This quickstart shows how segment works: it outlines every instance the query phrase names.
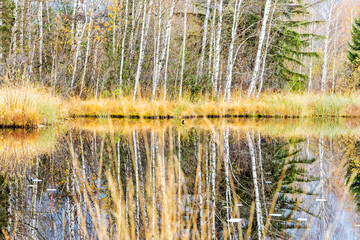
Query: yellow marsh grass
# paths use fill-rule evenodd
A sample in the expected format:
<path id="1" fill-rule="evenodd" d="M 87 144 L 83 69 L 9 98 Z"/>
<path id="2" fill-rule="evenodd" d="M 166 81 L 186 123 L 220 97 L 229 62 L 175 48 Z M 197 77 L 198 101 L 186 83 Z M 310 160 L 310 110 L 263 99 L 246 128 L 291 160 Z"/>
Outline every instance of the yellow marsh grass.
<path id="1" fill-rule="evenodd" d="M 142 117 L 159 116 L 173 116 L 177 117 L 207 115 L 243 115 L 256 116 L 260 115 L 267 116 L 297 116 L 302 117 L 325 116 L 360 116 L 360 96 L 355 94 L 351 95 L 339 95 L 301 94 L 264 94 L 259 99 L 253 98 L 242 98 L 238 100 L 227 103 L 203 99 L 195 102 L 187 100 L 173 101 L 151 101 L 144 99 L 139 99 L 135 101 L 128 97 L 124 97 L 120 99 L 110 98 L 95 100 L 86 100 L 72 99 L 67 102 L 66 107 L 70 115 L 105 115 L 138 116 Z"/>
<path id="2" fill-rule="evenodd" d="M 60 98 L 52 96 L 49 92 L 42 88 L 28 85 L 21 86 L 4 87 L 0 89 L 0 125 L 3 126 L 30 127 L 34 127 L 43 124 L 52 124 L 56 123 L 66 115 L 62 107 L 61 108 L 62 103 Z"/>
<path id="3" fill-rule="evenodd" d="M 4 129 L 0 130 L 0 162 L 1 172 L 3 173 L 10 169 L 13 169 L 19 167 L 21 168 L 31 166 L 35 157 L 42 154 L 46 154 L 50 152 L 54 149 L 56 142 L 57 131 L 53 128 L 48 128 L 44 129 L 36 129 L 29 131 L 25 129 Z"/>
<path id="4" fill-rule="evenodd" d="M 260 119 L 250 118 L 209 119 L 205 118 L 199 119 L 186 119 L 183 125 L 179 119 L 167 120 L 143 120 L 113 119 L 106 118 L 102 119 L 74 119 L 66 122 L 66 128 L 88 131 L 94 131 L 102 133 L 114 133 L 131 134 L 135 130 L 140 133 L 152 130 L 158 133 L 162 133 L 165 130 L 171 127 L 178 129 L 184 134 L 193 128 L 204 130 L 221 129 L 230 128 L 230 130 L 243 132 L 254 131 L 258 131 L 262 134 L 272 137 L 283 137 L 288 138 L 295 137 L 299 138 L 325 136 L 351 136 L 355 137 L 360 136 L 360 119 L 356 118 L 329 118 L 325 119 L 321 118 L 317 119 L 316 118 L 284 119 L 264 118 Z"/>

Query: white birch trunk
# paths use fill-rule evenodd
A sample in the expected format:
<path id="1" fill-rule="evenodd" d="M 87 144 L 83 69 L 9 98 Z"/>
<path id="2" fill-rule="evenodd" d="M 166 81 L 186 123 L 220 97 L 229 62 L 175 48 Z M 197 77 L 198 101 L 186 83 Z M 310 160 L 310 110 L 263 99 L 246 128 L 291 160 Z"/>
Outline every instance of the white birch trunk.
<path id="1" fill-rule="evenodd" d="M 225 150 L 224 157 L 224 163 L 226 182 L 226 203 L 227 215 L 227 219 L 229 219 L 231 218 L 230 207 L 232 201 L 231 198 L 231 193 L 229 177 L 229 170 L 230 158 L 229 139 L 229 127 L 227 127 L 224 133 L 224 152 Z M 232 239 L 229 223 L 227 220 L 227 226 L 229 233 L 229 238 Z"/>
<path id="2" fill-rule="evenodd" d="M 159 1 L 158 12 L 158 27 L 157 38 L 156 40 L 154 39 L 154 53 L 155 51 L 154 58 L 154 68 L 153 79 L 153 83 L 152 100 L 154 100 L 155 95 L 159 77 L 160 73 L 159 65 L 160 65 L 159 59 L 160 57 L 160 50 L 162 31 L 161 32 L 162 20 L 162 0 Z M 154 38 L 155 38 L 156 34 L 154 34 Z M 154 25 L 154 30 L 155 28 L 155 23 Z M 166 43 L 166 39 L 164 37 L 165 41 Z M 165 50 L 162 51 L 165 52 Z"/>
<path id="3" fill-rule="evenodd" d="M 239 17 L 240 7 L 242 3 L 242 0 L 236 0 L 235 2 L 233 20 L 231 36 L 231 41 L 230 43 L 228 56 L 227 69 L 226 81 L 225 92 L 223 102 L 225 102 L 225 99 L 228 103 L 230 102 L 231 94 L 231 86 L 233 74 L 234 57 L 233 59 L 234 53 L 234 45 L 236 36 L 238 21 Z"/>
<path id="4" fill-rule="evenodd" d="M 80 90 L 79 97 L 81 97 L 85 80 L 86 73 L 89 55 L 90 51 L 91 43 L 92 25 L 93 20 L 94 8 L 96 6 L 97 2 L 97 0 L 92 1 L 93 0 L 89 0 L 91 1 L 90 9 L 90 20 L 88 26 L 88 30 L 86 48 L 86 52 L 83 72 L 81 81 L 81 85 Z M 88 14 L 85 14 L 86 18 L 86 24 L 88 21 Z M 92 6 L 93 3 L 94 5 L 94 6 Z"/>
<path id="5" fill-rule="evenodd" d="M 257 217 L 258 233 L 258 239 L 262 239 L 263 232 L 263 228 L 262 211 L 260 197 L 258 184 L 257 173 L 256 160 L 255 153 L 255 149 L 253 141 L 253 132 L 251 137 L 250 133 L 249 132 L 248 134 L 247 132 L 247 137 L 248 141 L 249 149 L 252 165 L 252 171 L 254 187 L 255 195 L 256 213 Z"/>
<path id="6" fill-rule="evenodd" d="M 211 194 L 211 201 L 212 205 L 211 212 L 212 234 L 212 239 L 215 240 L 216 238 L 215 212 L 216 208 L 215 196 L 216 192 L 216 146 L 216 132 L 214 128 L 213 130 L 213 134 L 211 144 L 212 142 L 211 151 L 211 183 L 212 187 Z"/>
<path id="7" fill-rule="evenodd" d="M 217 10 L 216 7 L 213 11 L 212 21 L 211 28 L 210 44 L 209 51 L 208 71 L 208 74 L 211 78 L 213 81 L 213 64 L 212 66 L 213 60 L 213 50 L 215 39 L 215 34 L 216 18 L 216 14 Z"/>
<path id="8" fill-rule="evenodd" d="M 338 23 L 338 15 L 336 18 L 335 28 L 333 44 L 333 61 L 332 78 L 332 93 L 335 93 L 335 81 L 336 83 L 335 74 L 336 65 L 337 53 L 337 47 L 336 49 L 337 39 Z"/>
<path id="9" fill-rule="evenodd" d="M 214 71 L 213 80 L 213 96 L 215 96 L 217 95 L 219 76 L 220 76 L 219 72 L 220 66 L 221 43 L 222 22 L 223 8 L 223 0 L 218 0 L 221 1 L 217 4 L 218 10 L 218 17 L 219 15 L 217 30 L 215 47 L 214 58 L 214 68 L 213 73 Z"/>
<path id="10" fill-rule="evenodd" d="M 207 40 L 208 27 L 208 23 L 210 15 L 210 10 L 211 0 L 207 0 L 206 8 L 206 12 L 204 21 L 203 32 L 202 42 L 201 51 L 201 55 L 199 68 L 198 75 L 198 81 L 200 77 L 200 81 L 202 80 L 203 70 L 205 55 L 205 51 Z"/>
<path id="11" fill-rule="evenodd" d="M 158 63 L 158 68 L 157 73 L 158 71 L 158 77 L 156 81 L 156 84 L 158 84 L 160 75 L 165 61 L 164 78 L 164 100 L 166 100 L 167 74 L 168 63 L 169 57 L 170 42 L 171 38 L 172 21 L 174 10 L 175 4 L 175 0 L 172 0 L 170 12 L 167 23 L 165 31 L 165 36 L 161 55 L 159 65 Z"/>
<path id="12" fill-rule="evenodd" d="M 141 74 L 142 66 L 145 53 L 147 38 L 148 29 L 150 25 L 150 16 L 151 16 L 153 0 L 150 0 L 148 13 L 146 17 L 147 4 L 147 0 L 145 0 L 144 9 L 144 13 L 142 27 L 141 33 L 140 50 L 137 68 L 136 72 L 135 81 L 134 91 L 133 100 L 135 100 L 137 95 L 138 87 Z"/>
<path id="13" fill-rule="evenodd" d="M 331 21 L 333 9 L 332 3 L 329 9 L 328 17 L 326 21 L 326 29 L 325 38 L 324 55 L 324 59 L 322 69 L 321 88 L 321 92 L 324 93 L 326 92 L 326 84 L 327 76 L 328 58 L 328 51 L 329 41 L 331 29 Z M 333 0 L 329 0 L 331 1 Z"/>
<path id="14" fill-rule="evenodd" d="M 166 100 L 167 92 L 167 80 L 168 72 L 169 54 L 171 38 L 171 35 L 172 21 L 174 10 L 175 4 L 175 0 L 172 0 L 172 2 L 169 19 L 168 20 L 166 31 L 166 36 L 167 40 L 166 45 L 166 57 L 165 61 L 164 78 L 164 100 Z M 161 64 L 163 63 L 163 60 L 162 59 Z M 163 57 L 161 58 L 163 59 Z"/>
<path id="15" fill-rule="evenodd" d="M 181 69 L 181 73 L 179 89 L 179 100 L 181 99 L 182 95 L 182 87 L 184 78 L 185 60 L 186 46 L 187 28 L 187 10 L 188 0 L 185 0 L 185 4 L 184 21 L 183 37 L 182 50 L 182 56 Z"/>
<path id="16" fill-rule="evenodd" d="M 312 83 L 313 67 L 313 57 L 311 54 L 310 59 L 309 74 L 308 89 L 308 93 L 310 93 L 312 89 Z M 311 44 L 311 52 L 314 52 L 314 38 L 312 35 Z M 312 28 L 312 33 L 314 33 L 314 24 Z M 313 13 L 312 16 L 312 20 L 310 21 L 313 21 Z"/>
<path id="17" fill-rule="evenodd" d="M 75 37 L 76 47 L 75 54 L 73 62 L 73 71 L 72 75 L 71 82 L 70 90 L 72 91 L 74 87 L 75 80 L 77 68 L 78 60 L 79 57 L 81 52 L 81 44 L 84 33 L 86 28 L 87 22 L 84 25 L 81 20 L 78 20 L 76 26 L 76 32 Z M 79 9 L 78 8 L 78 13 L 79 15 L 83 13 L 85 13 L 85 4 L 84 0 L 82 2 L 80 1 L 78 5 Z"/>
<path id="18" fill-rule="evenodd" d="M 125 25 L 123 33 L 122 43 L 121 48 L 121 60 L 120 64 L 119 81 L 119 86 L 120 96 L 121 94 L 122 87 L 123 81 L 123 68 L 124 64 L 125 48 L 125 43 L 127 35 L 128 23 L 129 14 L 128 11 L 129 0 L 126 0 L 125 5 Z"/>
<path id="19" fill-rule="evenodd" d="M 262 50 L 266 31 L 266 28 L 270 11 L 271 6 L 272 4 L 272 0 L 266 0 L 266 2 L 264 12 L 264 16 L 262 21 L 262 25 L 260 34 L 258 47 L 257 52 L 254 69 L 253 71 L 251 80 L 247 96 L 250 97 L 252 96 L 255 90 L 256 85 L 258 77 L 261 61 L 262 54 Z"/>
<path id="20" fill-rule="evenodd" d="M 38 15 L 39 27 L 39 64 L 39 79 L 41 83 L 42 85 L 43 83 L 42 75 L 42 71 L 43 57 L 42 59 L 43 51 L 43 4 L 42 0 L 40 0 L 39 5 Z"/>
<path id="21" fill-rule="evenodd" d="M 16 60 L 15 55 L 16 57 L 17 43 L 17 39 L 18 21 L 18 0 L 14 0 L 14 4 L 15 6 L 13 16 L 14 14 L 14 24 L 12 27 L 11 35 L 11 39 L 10 56 L 12 57 L 9 59 L 13 61 L 13 66 L 15 66 L 15 62 Z"/>
<path id="22" fill-rule="evenodd" d="M 140 207 L 139 194 L 140 188 L 139 184 L 138 161 L 137 142 L 136 136 L 136 132 L 134 129 L 133 134 L 134 152 L 134 167 L 136 186 L 136 212 L 135 216 L 136 226 L 136 232 L 137 240 L 139 237 L 140 217 Z"/>
<path id="23" fill-rule="evenodd" d="M 269 25 L 267 34 L 266 39 L 265 50 L 262 63 L 262 68 L 260 76 L 260 85 L 258 90 L 257 97 L 258 98 L 262 90 L 263 86 L 264 72 L 265 72 L 266 62 L 268 50 L 269 45 L 270 41 L 270 35 L 271 33 L 273 16 L 275 12 L 277 5 L 277 1 L 279 0 L 275 0 L 275 2 L 273 6 L 273 8 L 269 21 Z"/>

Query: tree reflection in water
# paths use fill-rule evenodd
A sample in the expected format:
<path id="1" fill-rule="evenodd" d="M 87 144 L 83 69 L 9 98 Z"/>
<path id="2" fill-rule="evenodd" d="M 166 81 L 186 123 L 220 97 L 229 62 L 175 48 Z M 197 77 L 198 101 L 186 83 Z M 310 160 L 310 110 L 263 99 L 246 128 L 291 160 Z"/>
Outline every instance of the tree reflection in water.
<path id="1" fill-rule="evenodd" d="M 223 125 L 212 127 L 188 127 L 176 124 L 143 129 L 138 127 L 121 130 L 111 126 L 105 130 L 71 128 L 58 136 L 48 152 L 43 149 L 36 155 L 29 156 L 26 164 L 3 168 L 1 180 L 2 186 L 0 193 L 0 225 L 5 235 L 13 239 L 173 239 L 311 239 L 318 235 L 322 239 L 330 239 L 344 235 L 348 239 L 356 239 L 357 230 L 354 226 L 359 219 L 353 199 L 358 201 L 358 161 L 357 142 L 350 137 L 338 136 L 326 136 L 301 138 L 273 136 L 263 133 L 255 128 L 244 130 Z M 2 157 L 2 164 L 19 159 L 14 156 Z M 350 192 L 355 192 L 355 197 Z"/>

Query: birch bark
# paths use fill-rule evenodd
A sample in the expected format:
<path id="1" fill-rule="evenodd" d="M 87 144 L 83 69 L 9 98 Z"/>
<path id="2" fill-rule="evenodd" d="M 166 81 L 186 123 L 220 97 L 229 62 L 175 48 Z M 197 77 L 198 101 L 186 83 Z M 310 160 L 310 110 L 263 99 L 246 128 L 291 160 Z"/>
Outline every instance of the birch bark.
<path id="1" fill-rule="evenodd" d="M 213 80 L 213 96 L 215 96 L 217 95 L 218 87 L 219 75 L 220 64 L 221 44 L 222 21 L 223 13 L 223 0 L 218 0 L 220 1 L 217 6 L 218 6 L 218 15 L 219 19 L 218 20 L 217 33 L 215 47 L 215 53 L 214 58 L 215 56 L 214 63 L 214 68 L 213 73 L 214 71 Z"/>
<path id="2" fill-rule="evenodd" d="M 226 102 L 230 102 L 231 94 L 231 84 L 233 75 L 234 55 L 234 45 L 236 36 L 237 28 L 239 17 L 240 7 L 242 3 L 242 0 L 236 0 L 235 3 L 233 18 L 232 30 L 231 35 L 231 40 L 229 48 L 228 58 L 227 67 L 227 72 L 226 81 L 225 92 L 223 102 L 228 101 Z"/>
<path id="3" fill-rule="evenodd" d="M 182 50 L 182 56 L 181 69 L 181 73 L 179 89 L 179 100 L 181 99 L 182 95 L 182 88 L 184 76 L 185 62 L 186 45 L 187 27 L 187 18 L 188 0 L 185 0 L 185 4 L 184 21 L 183 37 Z"/>
<path id="4" fill-rule="evenodd" d="M 144 57 L 147 38 L 148 29 L 150 25 L 150 16 L 151 16 L 153 0 L 150 0 L 148 13 L 147 11 L 147 0 L 145 0 L 144 9 L 144 13 L 142 27 L 141 33 L 140 50 L 139 56 L 137 69 L 135 79 L 135 84 L 134 89 L 133 100 L 136 100 L 136 96 L 137 96 L 139 82 L 142 69 L 142 66 Z M 147 16 L 146 17 L 146 12 L 147 12 Z"/>
<path id="5" fill-rule="evenodd" d="M 270 10 L 272 4 L 272 0 L 266 0 L 265 8 L 264 12 L 264 16 L 262 21 L 262 25 L 260 34 L 258 47 L 257 52 L 254 69 L 253 71 L 247 96 L 250 97 L 253 95 L 256 85 L 258 77 L 261 62 L 262 52 L 266 30 L 266 28 L 269 16 Z"/>

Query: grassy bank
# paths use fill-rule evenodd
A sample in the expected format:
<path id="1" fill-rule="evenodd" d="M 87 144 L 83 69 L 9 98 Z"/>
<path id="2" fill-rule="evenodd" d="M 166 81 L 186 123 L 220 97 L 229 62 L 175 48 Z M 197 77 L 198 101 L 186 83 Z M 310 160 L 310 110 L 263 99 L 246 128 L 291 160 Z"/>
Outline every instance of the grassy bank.
<path id="1" fill-rule="evenodd" d="M 62 106 L 62 102 L 60 98 L 53 95 L 43 88 L 29 85 L 23 85 L 21 86 L 14 86 L 4 87 L 0 89 L 0 127 L 36 127 L 40 125 L 49 125 L 57 123 L 66 117 L 65 109 Z"/>
<path id="2" fill-rule="evenodd" d="M 360 96 L 355 94 L 351 95 L 331 95 L 309 94 L 264 94 L 259 99 L 253 98 L 233 98 L 238 100 L 227 103 L 206 99 L 202 99 L 195 101 L 184 99 L 177 101 L 172 100 L 164 101 L 153 101 L 145 99 L 139 99 L 134 101 L 129 97 L 124 97 L 120 99 L 114 98 L 109 98 L 82 100 L 75 98 L 64 100 L 54 96 L 42 88 L 30 86 L 23 86 L 19 87 L 8 87 L 0 89 L 0 127 L 35 127 L 41 125 L 48 125 L 58 123 L 63 119 L 69 117 L 98 117 L 105 116 L 131 118 L 142 118 L 146 119 L 161 118 L 214 117 L 261 117 L 298 118 L 329 117 L 360 117 Z"/>
<path id="3" fill-rule="evenodd" d="M 268 94 L 262 96 L 258 99 L 254 98 L 244 98 L 227 103 L 210 100 L 199 100 L 195 102 L 187 100 L 173 101 L 151 101 L 143 99 L 134 101 L 130 98 L 114 99 L 83 100 L 73 99 L 69 100 L 66 105 L 66 109 L 71 116 L 93 116 L 110 115 L 120 117 L 135 117 L 142 118 L 165 117 L 197 117 L 202 116 L 206 117 L 231 115 L 229 116 L 266 117 L 356 117 L 360 117 L 360 96 L 356 95 L 337 95 L 303 94 Z"/>

